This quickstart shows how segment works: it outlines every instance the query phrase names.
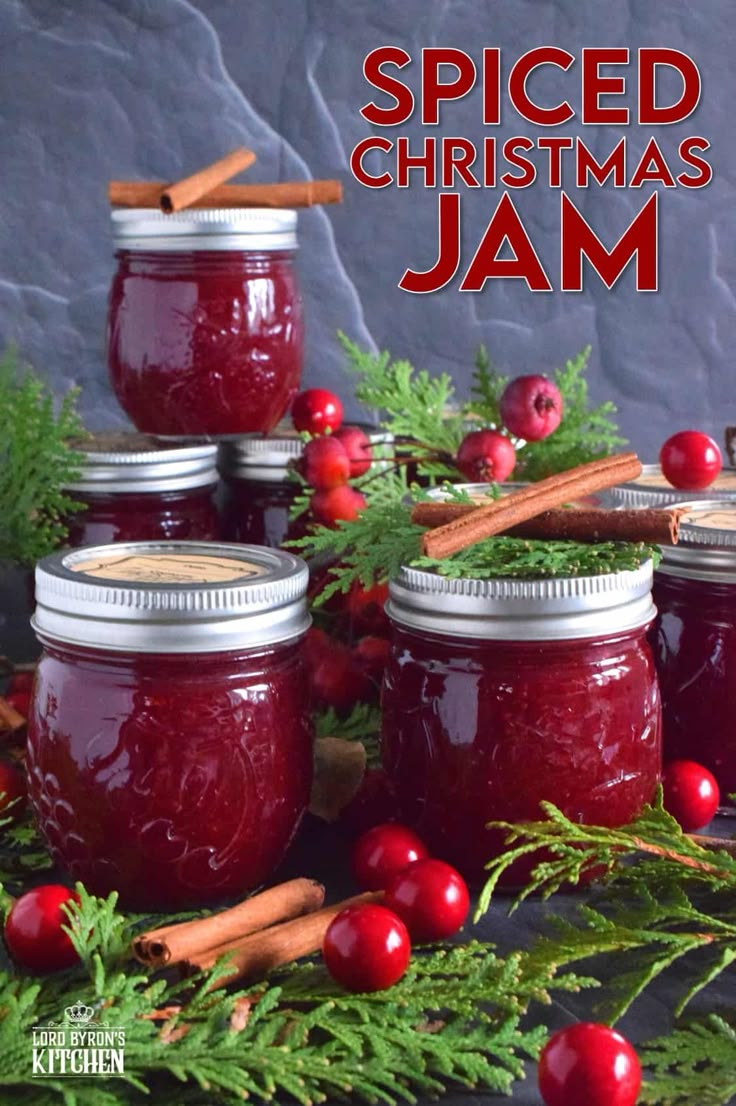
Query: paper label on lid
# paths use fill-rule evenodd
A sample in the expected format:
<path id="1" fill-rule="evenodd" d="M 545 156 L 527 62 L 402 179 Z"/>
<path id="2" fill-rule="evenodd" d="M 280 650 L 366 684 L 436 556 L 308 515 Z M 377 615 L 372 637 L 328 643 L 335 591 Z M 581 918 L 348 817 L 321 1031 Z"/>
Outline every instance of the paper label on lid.
<path id="1" fill-rule="evenodd" d="M 736 531 L 736 509 L 732 510 L 716 507 L 699 509 L 697 507 L 687 512 L 682 521 L 688 524 L 708 529 L 712 529 Z"/>
<path id="2" fill-rule="evenodd" d="M 634 487 L 648 487 L 665 490 L 675 490 L 686 496 L 687 491 L 683 489 L 675 489 L 661 473 L 644 474 L 630 485 Z M 712 484 L 705 489 L 708 493 L 712 493 L 713 498 L 717 498 L 717 492 L 722 491 L 732 492 L 736 491 L 736 472 L 728 471 L 720 474 Z"/>
<path id="3" fill-rule="evenodd" d="M 169 584 L 202 584 L 213 583 L 224 584 L 267 574 L 267 568 L 245 560 L 192 553 L 130 554 L 121 553 L 77 562 L 70 566 L 71 571 L 99 579 L 128 583 Z"/>

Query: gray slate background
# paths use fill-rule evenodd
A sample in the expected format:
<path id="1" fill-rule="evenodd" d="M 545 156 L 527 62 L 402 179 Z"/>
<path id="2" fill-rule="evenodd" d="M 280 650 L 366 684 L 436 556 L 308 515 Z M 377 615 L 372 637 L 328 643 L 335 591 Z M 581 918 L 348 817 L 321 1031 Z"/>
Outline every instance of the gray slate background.
<path id="1" fill-rule="evenodd" d="M 336 329 L 435 371 L 450 370 L 465 393 L 474 351 L 484 341 L 497 365 L 511 373 L 549 370 L 590 342 L 592 395 L 618 401 L 623 429 L 648 460 L 671 431 L 691 424 L 720 435 L 724 422 L 736 422 L 736 401 L 732 400 L 732 349 L 736 335 L 735 146 L 732 102 L 736 89 L 736 12 L 732 0 L 456 0 L 75 0 L 0 0 L 0 137 L 2 188 L 0 227 L 0 341 L 13 340 L 59 391 L 74 381 L 83 387 L 82 409 L 89 426 L 124 423 L 106 381 L 104 334 L 106 295 L 113 265 L 104 188 L 109 177 L 172 179 L 243 143 L 258 150 L 252 180 L 339 176 L 347 186 L 345 205 L 302 214 L 300 268 L 308 315 L 307 383 L 332 386 L 350 396 L 334 334 Z M 660 292 L 638 295 L 628 269 L 612 292 L 590 275 L 583 294 L 532 294 L 521 281 L 489 282 L 482 294 L 459 293 L 455 285 L 431 296 L 411 296 L 395 287 L 406 267 L 428 268 L 436 256 L 436 195 L 423 189 L 370 191 L 357 184 L 348 173 L 349 151 L 371 130 L 358 113 L 372 92 L 362 77 L 362 61 L 369 49 L 388 43 L 402 45 L 418 58 L 423 45 L 460 46 L 480 61 L 482 46 L 501 45 L 506 73 L 520 53 L 536 45 L 557 44 L 577 54 L 584 45 L 669 46 L 689 51 L 701 67 L 705 87 L 698 111 L 686 122 L 654 131 L 677 171 L 676 147 L 685 135 L 702 134 L 710 140 L 715 179 L 705 190 L 669 190 L 660 197 Z M 513 195 L 553 282 L 559 270 L 559 194 L 539 184 Z M 610 245 L 649 195 L 642 190 L 568 190 L 597 233 Z M 439 133 L 460 134 L 481 143 L 480 90 L 445 108 Z M 463 191 L 466 264 L 497 202 L 498 193 Z M 549 132 L 581 136 L 601 156 L 620 138 L 620 129 L 573 124 Z M 573 71 L 534 78 L 540 93 L 559 91 L 579 107 L 579 64 Z M 538 133 L 507 107 L 497 138 Z M 653 128 L 627 128 L 632 169 Z M 415 118 L 398 130 L 419 142 L 423 128 Z M 412 65 L 410 83 L 417 85 L 417 63 Z"/>

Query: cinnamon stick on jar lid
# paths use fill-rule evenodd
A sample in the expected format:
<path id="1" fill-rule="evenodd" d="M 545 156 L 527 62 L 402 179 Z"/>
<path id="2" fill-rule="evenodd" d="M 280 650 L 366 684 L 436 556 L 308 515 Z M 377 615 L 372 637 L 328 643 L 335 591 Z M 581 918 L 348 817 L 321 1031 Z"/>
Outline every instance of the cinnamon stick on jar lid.
<path id="1" fill-rule="evenodd" d="M 167 214 L 186 208 L 216 187 L 252 165 L 256 160 L 256 153 L 242 146 L 232 151 L 227 155 L 193 174 L 165 188 L 161 193 L 158 201 L 162 211 Z"/>
<path id="2" fill-rule="evenodd" d="M 209 950 L 282 922 L 319 909 L 324 901 L 324 886 L 308 878 L 297 878 L 250 897 L 236 906 L 208 917 L 161 928 L 139 935 L 132 943 L 135 957 L 152 969 L 202 956 Z"/>
<path id="3" fill-rule="evenodd" d="M 678 541 L 681 516 L 686 513 L 685 508 L 613 510 L 598 508 L 553 508 L 503 532 L 505 535 L 530 539 L 564 540 L 588 543 L 611 541 L 642 542 L 664 545 L 675 545 Z M 429 528 L 439 527 L 467 515 L 475 509 L 476 504 L 440 502 L 417 503 L 412 510 L 411 521 Z"/>
<path id="4" fill-rule="evenodd" d="M 188 208 L 239 208 L 244 207 L 295 208 L 343 202 L 343 184 L 338 180 L 309 180 L 259 184 L 222 184 L 211 189 L 197 199 L 189 202 Z M 159 208 L 162 193 L 168 189 L 166 182 L 156 182 L 112 180 L 108 184 L 108 197 L 110 205 L 135 208 Z"/>
<path id="5" fill-rule="evenodd" d="M 422 552 L 433 559 L 441 559 L 497 534 L 502 533 L 546 511 L 639 476 L 642 470 L 641 463 L 635 453 L 625 453 L 603 458 L 555 475 L 530 485 L 502 498 L 476 508 L 471 512 L 424 534 L 422 540 Z"/>

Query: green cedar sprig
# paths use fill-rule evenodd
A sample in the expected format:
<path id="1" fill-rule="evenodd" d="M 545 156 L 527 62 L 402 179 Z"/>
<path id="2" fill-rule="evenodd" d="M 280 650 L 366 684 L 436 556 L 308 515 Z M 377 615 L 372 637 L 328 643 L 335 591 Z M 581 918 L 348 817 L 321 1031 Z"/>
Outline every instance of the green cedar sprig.
<path id="1" fill-rule="evenodd" d="M 736 1097 L 736 1024 L 733 1013 L 723 1015 L 713 1014 L 675 1029 L 671 1034 L 657 1038 L 640 1051 L 641 1062 L 651 1074 L 643 1086 L 639 1100 L 641 1106 L 716 1106 L 725 1106 Z"/>
<path id="2" fill-rule="evenodd" d="M 570 963 L 605 954 L 616 954 L 616 974 L 597 1010 L 606 1019 L 617 1020 L 653 980 L 682 961 L 689 963 L 688 979 L 676 1009 L 677 1014 L 736 960 L 736 917 L 734 913 L 734 891 L 736 887 L 736 858 L 724 850 L 708 850 L 682 831 L 676 821 L 662 808 L 661 789 L 653 806 L 647 807 L 633 823 L 619 829 L 580 825 L 569 820 L 551 803 L 542 804 L 547 820 L 518 826 L 495 823 L 506 832 L 507 850 L 488 865 L 489 877 L 479 900 L 477 917 L 487 909 L 499 880 L 512 863 L 544 851 L 528 883 L 511 909 L 535 892 L 545 898 L 593 873 L 603 886 L 590 902 L 580 907 L 576 920 L 553 918 L 551 935 L 541 937 L 530 951 L 533 960 Z"/>
<path id="3" fill-rule="evenodd" d="M 404 979 L 389 991 L 362 995 L 347 994 L 329 979 L 321 964 L 311 961 L 234 992 L 210 991 L 210 985 L 225 970 L 226 958 L 203 976 L 173 982 L 151 976 L 127 958 L 131 939 L 142 919 L 123 917 L 116 909 L 115 895 L 99 900 L 77 885 L 80 904 L 68 906 L 70 935 L 82 959 L 78 968 L 38 980 L 0 973 L 0 1088 L 14 1100 L 71 1106 L 116 1106 L 144 1102 L 151 1090 L 183 1103 L 206 1100 L 214 1106 L 250 1099 L 268 1102 L 286 1095 L 304 1104 L 343 1099 L 387 1102 L 416 1101 L 416 1094 L 438 1094 L 451 1083 L 509 1093 L 513 1083 L 524 1076 L 524 1060 L 536 1057 L 545 1037 L 545 1028 L 525 1029 L 520 1021 L 532 1001 L 549 1002 L 554 991 L 576 991 L 595 982 L 573 974 L 529 966 L 523 953 L 499 959 L 490 945 L 475 942 L 416 955 Z M 31 1027 L 59 1018 L 65 1006 L 79 1001 L 94 1008 L 99 1021 L 125 1028 L 125 1073 L 102 1082 L 31 1074 Z"/>
<path id="4" fill-rule="evenodd" d="M 78 392 L 74 388 L 67 393 L 56 411 L 53 397 L 41 379 L 27 366 L 20 364 L 15 350 L 11 348 L 0 359 L 0 410 L 3 414 L 3 433 L 0 439 L 0 557 L 27 567 L 62 544 L 67 534 L 64 517 L 84 507 L 61 489 L 78 478 L 82 456 L 70 448 L 67 440 L 84 432 L 75 407 Z"/>

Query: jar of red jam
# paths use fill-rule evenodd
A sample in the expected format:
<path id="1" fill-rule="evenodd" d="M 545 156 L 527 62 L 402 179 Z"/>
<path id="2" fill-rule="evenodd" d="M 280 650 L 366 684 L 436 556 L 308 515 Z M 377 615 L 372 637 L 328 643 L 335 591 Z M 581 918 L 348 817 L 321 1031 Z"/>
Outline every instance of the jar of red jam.
<path id="1" fill-rule="evenodd" d="M 304 486 L 291 477 L 290 469 L 301 457 L 306 443 L 301 435 L 285 425 L 266 437 L 255 436 L 222 442 L 219 447 L 218 465 L 225 487 L 222 522 L 224 539 L 280 547 L 285 540 L 303 536 L 307 519 L 306 514 L 290 520 L 291 509 L 297 497 L 304 494 Z M 368 425 L 352 424 L 364 431 L 370 440 L 374 459 L 371 467 L 376 471 L 387 464 L 386 454 L 393 452 L 393 437 Z"/>
<path id="2" fill-rule="evenodd" d="M 651 599 L 652 565 L 650 561 L 635 570 L 592 577 L 537 580 L 493 579 L 451 579 L 405 566 L 391 584 L 387 612 L 393 628 L 393 644 L 383 686 L 382 757 L 397 791 L 402 817 L 416 827 L 434 854 L 451 862 L 471 880 L 481 878 L 484 865 L 503 849 L 503 834 L 485 827 L 490 820 L 517 822 L 541 818 L 540 802 L 553 801 L 571 820 L 615 827 L 630 821 L 652 797 L 660 774 L 660 702 L 655 670 L 645 633 L 656 613 Z"/>
<path id="3" fill-rule="evenodd" d="M 615 507 L 634 508 L 644 507 L 653 508 L 662 508 L 678 503 L 694 501 L 708 501 L 716 498 L 736 501 L 736 468 L 724 468 L 710 486 L 700 491 L 689 491 L 676 488 L 668 481 L 657 464 L 643 465 L 642 474 L 635 480 L 615 487 L 603 494 L 604 505 Z"/>
<path id="4" fill-rule="evenodd" d="M 304 562 L 288 554 L 253 546 L 194 543 L 136 543 L 85 548 L 51 555 L 37 565 L 34 628 L 43 645 L 29 722 L 27 762 L 29 793 L 42 833 L 56 862 L 98 895 L 117 890 L 126 908 L 171 910 L 239 896 L 269 878 L 293 838 L 308 801 L 312 771 L 312 736 L 302 641 L 309 624 L 306 602 L 307 572 Z"/>
<path id="5" fill-rule="evenodd" d="M 235 435 L 272 429 L 285 412 L 299 386 L 303 354 L 302 303 L 293 262 L 296 245 L 296 212 L 288 210 L 242 209 L 215 210 L 191 209 L 168 215 L 152 210 L 113 210 L 112 215 L 118 267 L 110 292 L 107 335 L 108 364 L 115 395 L 137 429 L 146 433 L 174 437 Z"/>
<path id="6" fill-rule="evenodd" d="M 722 500 L 693 503 L 681 524 L 679 545 L 663 548 L 663 558 L 655 575 L 654 593 L 659 613 L 653 636 L 655 654 L 662 694 L 664 758 L 687 758 L 705 765 L 718 780 L 724 812 L 736 812 L 728 797 L 736 792 L 736 556 L 736 503 Z"/>
<path id="7" fill-rule="evenodd" d="M 201 444 L 174 447 L 139 434 L 117 433 L 98 433 L 73 443 L 75 450 L 84 455 L 79 479 L 64 489 L 84 508 L 65 521 L 68 528 L 67 544 L 73 547 L 140 540 L 193 540 L 216 541 L 219 536 L 219 519 L 214 497 L 218 479 L 215 445 Z"/>

